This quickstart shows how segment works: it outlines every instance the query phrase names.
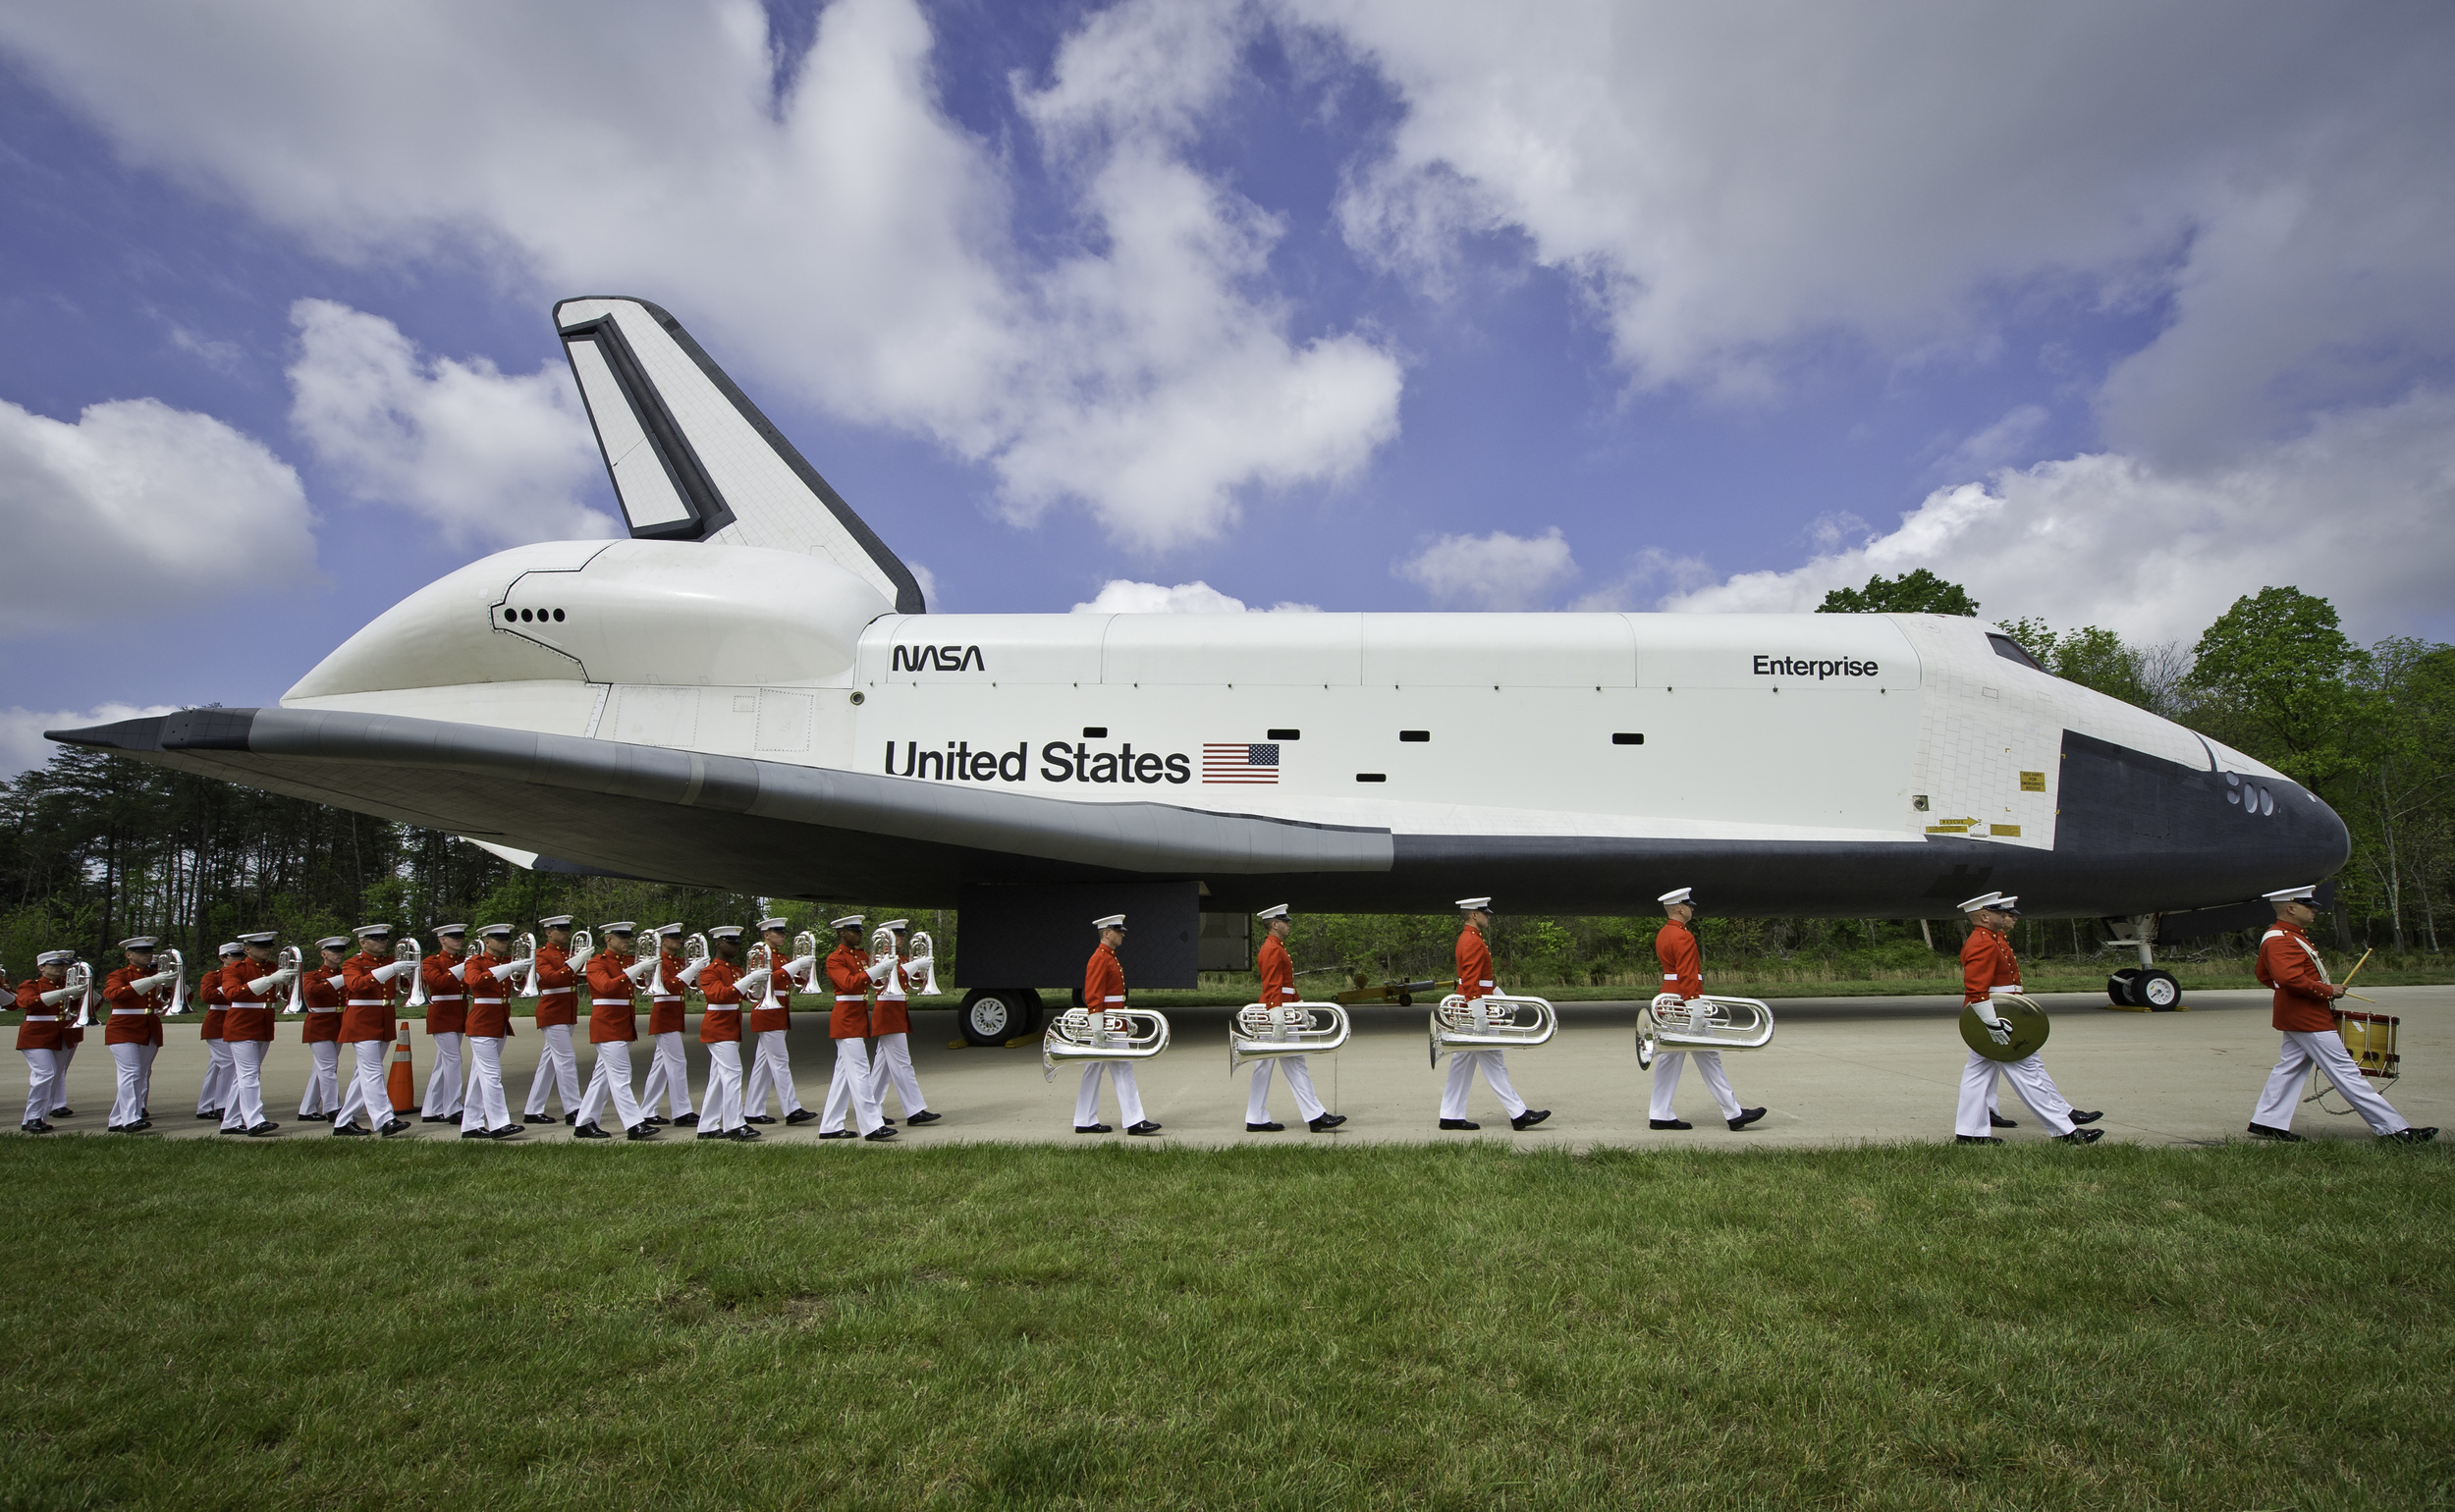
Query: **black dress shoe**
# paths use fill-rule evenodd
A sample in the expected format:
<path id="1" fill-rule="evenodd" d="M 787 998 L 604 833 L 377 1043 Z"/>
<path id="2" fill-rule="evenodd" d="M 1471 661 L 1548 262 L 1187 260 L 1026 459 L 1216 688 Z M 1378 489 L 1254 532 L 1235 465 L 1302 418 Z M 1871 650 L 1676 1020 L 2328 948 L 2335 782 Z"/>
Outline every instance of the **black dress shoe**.
<path id="1" fill-rule="evenodd" d="M 2057 1137 L 2061 1142 L 2077 1145 L 2085 1145 L 2094 1143 L 2102 1139 L 2104 1130 L 2090 1128 L 2075 1128 L 2072 1132 Z"/>
<path id="2" fill-rule="evenodd" d="M 1313 1132 L 1323 1132 L 1335 1129 L 1346 1121 L 1346 1115 L 1326 1112 L 1307 1122 L 1307 1128 Z"/>
<path id="3" fill-rule="evenodd" d="M 943 1115 L 935 1111 L 924 1108 L 923 1110 L 910 1114 L 906 1121 L 909 1126 L 921 1126 L 939 1121 Z"/>
<path id="4" fill-rule="evenodd" d="M 575 1110 L 568 1110 L 563 1116 L 563 1121 L 568 1125 L 576 1126 L 576 1115 Z"/>
<path id="5" fill-rule="evenodd" d="M 1961 1145 L 2001 1145 L 2005 1143 L 2000 1137 L 1985 1136 L 1957 1135 L 1956 1142 Z"/>
<path id="6" fill-rule="evenodd" d="M 1480 1123 L 1465 1119 L 1440 1118 L 1438 1126 L 1444 1130 L 1479 1130 Z"/>
<path id="7" fill-rule="evenodd" d="M 891 1127 L 896 1125 L 899 1121 L 896 1117 L 888 1116 L 882 1114 L 882 1125 Z"/>
<path id="8" fill-rule="evenodd" d="M 148 1131 L 154 1126 L 149 1116 L 140 1114 L 139 1120 L 133 1124 L 128 1126 L 129 1132 L 141 1132 Z"/>
<path id="9" fill-rule="evenodd" d="M 752 1125 L 773 1125 L 776 1121 L 773 1115 L 753 1115 L 745 1118 L 744 1123 Z"/>
<path id="10" fill-rule="evenodd" d="M 632 1126 L 627 1130 L 627 1138 L 631 1141 L 642 1141 L 658 1137 L 659 1130 L 650 1123 L 644 1120 L 640 1123 Z"/>
<path id="11" fill-rule="evenodd" d="M 382 1137 L 389 1138 L 412 1132 L 413 1126 L 406 1120 L 395 1117 L 379 1127 L 376 1132 Z"/>
<path id="12" fill-rule="evenodd" d="M 833 1140 L 849 1139 L 857 1137 L 856 1132 L 849 1129 L 836 1129 L 838 1130 L 822 1131 L 818 1137 L 823 1140 Z"/>
<path id="13" fill-rule="evenodd" d="M 199 1121 L 207 1119 L 218 1119 L 223 1115 L 219 1109 L 208 1111 L 199 1111 L 193 1115 Z"/>
<path id="14" fill-rule="evenodd" d="M 494 1138 L 493 1131 L 482 1128 L 468 1129 L 462 1131 L 460 1137 L 465 1140 L 472 1139 L 482 1140 Z"/>
<path id="15" fill-rule="evenodd" d="M 278 1122 L 266 1121 L 247 1128 L 244 1132 L 249 1137 L 265 1137 L 274 1134 L 281 1126 Z"/>
<path id="16" fill-rule="evenodd" d="M 1684 1120 L 1674 1119 L 1649 1119 L 1649 1128 L 1655 1130 L 1687 1130 L 1693 1128 L 1692 1124 Z"/>
<path id="17" fill-rule="evenodd" d="M 524 1114 L 523 1123 L 531 1125 L 550 1124 L 556 1120 L 550 1115 L 539 1113 Z"/>
<path id="18" fill-rule="evenodd" d="M 699 1140 L 720 1140 L 728 1137 L 726 1132 L 719 1130 L 707 1130 L 696 1133 L 695 1138 Z"/>
<path id="19" fill-rule="evenodd" d="M 2435 1126 L 2424 1127 L 2409 1127 L 2380 1137 L 2385 1141 L 2406 1144 L 2422 1144 L 2433 1141 L 2438 1131 Z"/>
<path id="20" fill-rule="evenodd" d="M 861 1137 L 867 1142 L 882 1142 L 891 1140 L 897 1137 L 898 1132 L 895 1128 L 883 1126 Z"/>
<path id="21" fill-rule="evenodd" d="M 649 1115 L 642 1118 L 642 1122 L 650 1127 L 668 1125 L 669 1119 L 659 1116 Z"/>
<path id="22" fill-rule="evenodd" d="M 419 1121 L 427 1123 L 450 1123 L 459 1121 L 461 1115 L 457 1113 L 452 1114 L 432 1115 L 422 1115 Z"/>
<path id="23" fill-rule="evenodd" d="M 1522 1113 L 1511 1118 L 1510 1123 L 1513 1129 L 1521 1131 L 1536 1126 L 1551 1117 L 1551 1110 L 1529 1108 Z"/>
<path id="24" fill-rule="evenodd" d="M 1283 1131 L 1284 1125 L 1278 1122 L 1265 1122 L 1259 1123 L 1249 1122 L 1244 1126 L 1246 1132 L 1277 1132 Z"/>
<path id="25" fill-rule="evenodd" d="M 785 1121 L 788 1125 L 797 1125 L 816 1120 L 821 1115 L 816 1111 L 803 1107 L 786 1116 Z"/>
<path id="26" fill-rule="evenodd" d="M 1768 1108 L 1760 1107 L 1752 1108 L 1743 1107 L 1740 1115 L 1726 1120 L 1730 1131 L 1740 1131 L 1767 1115 Z"/>
<path id="27" fill-rule="evenodd" d="M 610 1139 L 612 1134 L 602 1130 L 594 1121 L 586 1124 L 577 1124 L 573 1127 L 575 1138 L 595 1140 Z"/>
<path id="28" fill-rule="evenodd" d="M 353 1122 L 354 1123 L 336 1125 L 333 1130 L 334 1135 L 340 1137 L 370 1137 L 370 1131 Z"/>
<path id="29" fill-rule="evenodd" d="M 28 1134 L 46 1134 L 53 1131 L 48 1124 L 40 1121 L 32 1121 L 20 1124 L 22 1132 Z"/>
<path id="30" fill-rule="evenodd" d="M 2252 1138 L 2275 1142 L 2304 1142 L 2304 1137 L 2285 1129 L 2281 1129 L 2255 1123 L 2248 1124 L 2248 1133 Z"/>
<path id="31" fill-rule="evenodd" d="M 77 1116 L 73 1108 L 63 1107 L 52 1109 L 50 1115 L 54 1119 L 63 1119 Z"/>
<path id="32" fill-rule="evenodd" d="M 699 1116 L 695 1111 L 680 1115 L 672 1120 L 674 1125 L 678 1127 L 695 1127 L 699 1122 Z"/>
<path id="33" fill-rule="evenodd" d="M 1158 1134 L 1162 1129 L 1162 1124 L 1146 1119 L 1131 1125 L 1127 1126 L 1124 1132 L 1131 1136 L 1147 1137 Z"/>
<path id="34" fill-rule="evenodd" d="M 508 1124 L 486 1131 L 493 1139 L 504 1140 L 524 1136 L 524 1129 L 521 1125 Z"/>
<path id="35" fill-rule="evenodd" d="M 2017 1120 L 2005 1117 L 1993 1109 L 1989 1109 L 1990 1126 L 1995 1128 L 2015 1128 L 2019 1126 Z"/>
<path id="36" fill-rule="evenodd" d="M 731 1131 L 722 1137 L 737 1142 L 749 1142 L 758 1140 L 762 1137 L 757 1130 L 745 1127 Z"/>
<path id="37" fill-rule="evenodd" d="M 1113 1127 L 1102 1123 L 1095 1123 L 1091 1125 L 1080 1125 L 1074 1126 L 1074 1131 L 1078 1134 L 1105 1134 L 1113 1132 Z"/>
<path id="38" fill-rule="evenodd" d="M 2097 1123 L 2103 1115 L 2102 1110 L 2088 1111 L 2074 1110 L 2069 1113 L 2070 1120 L 2076 1125 L 2087 1125 Z"/>

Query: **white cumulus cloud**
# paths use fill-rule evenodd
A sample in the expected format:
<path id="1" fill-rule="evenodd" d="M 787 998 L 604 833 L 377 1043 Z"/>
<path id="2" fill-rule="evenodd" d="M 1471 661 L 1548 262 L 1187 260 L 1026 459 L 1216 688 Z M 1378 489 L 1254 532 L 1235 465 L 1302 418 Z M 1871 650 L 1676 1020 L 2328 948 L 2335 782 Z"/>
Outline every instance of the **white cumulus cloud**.
<path id="1" fill-rule="evenodd" d="M 327 300 L 302 298 L 291 309 L 300 348 L 288 373 L 294 396 L 291 422 L 316 455 L 361 500 L 395 504 L 432 520 L 451 544 L 515 545 L 538 540 L 602 538 L 624 533 L 610 516 L 582 502 L 582 491 L 603 477 L 601 457 L 567 368 L 553 361 L 526 375 L 505 375 L 484 357 L 466 361 L 424 355 L 391 321 Z"/>
<path id="2" fill-rule="evenodd" d="M 1246 602 L 1216 589 L 1204 581 L 1169 585 L 1114 578 L 1105 583 L 1092 600 L 1072 605 L 1072 614 L 1140 613 L 1201 614 L 1249 612 Z M 1261 613 L 1317 613 L 1317 606 L 1283 601 Z"/>
<path id="3" fill-rule="evenodd" d="M 210 416 L 139 398 L 90 405 L 74 423 L 55 420 L 0 400 L 0 529 L 15 560 L 42 564 L 42 570 L 15 572 L 0 602 L 0 635 L 14 636 L 75 628 L 106 621 L 173 614 L 227 597 L 228 587 L 207 570 L 214 564 L 246 561 L 280 577 L 309 572 L 315 564 L 310 513 L 297 473 L 259 442 Z"/>
<path id="4" fill-rule="evenodd" d="M 15 706 L 0 711 L 0 781 L 46 765 L 53 754 L 63 749 L 44 738 L 44 730 L 81 729 L 129 719 L 176 712 L 176 706 L 141 706 L 113 702 L 82 711 L 34 711 Z"/>
<path id="5" fill-rule="evenodd" d="M 1499 529 L 1487 535 L 1443 535 L 1392 567 L 1393 575 L 1422 586 L 1436 602 L 1481 610 L 1509 611 L 1549 607 L 1555 595 L 1579 570 L 1560 528 L 1555 526 L 1539 537 L 1520 537 Z"/>

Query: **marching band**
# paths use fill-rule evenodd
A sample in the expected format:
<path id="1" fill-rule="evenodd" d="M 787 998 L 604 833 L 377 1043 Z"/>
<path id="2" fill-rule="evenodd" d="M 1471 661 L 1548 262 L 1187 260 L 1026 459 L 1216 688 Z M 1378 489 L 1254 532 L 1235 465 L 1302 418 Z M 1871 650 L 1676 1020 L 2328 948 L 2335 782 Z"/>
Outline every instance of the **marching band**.
<path id="1" fill-rule="evenodd" d="M 812 935 L 790 938 L 787 918 L 759 920 L 760 943 L 744 952 L 738 924 L 686 937 L 680 922 L 653 930 L 654 950 L 634 956 L 632 920 L 601 925 L 602 946 L 561 915 L 536 920 L 542 942 L 501 923 L 482 926 L 472 954 L 465 924 L 440 924 L 432 955 L 378 922 L 317 942 L 314 965 L 269 931 L 241 934 L 195 984 L 207 1060 L 196 1110 L 229 1134 L 263 1138 L 282 1128 L 265 1115 L 262 1072 L 278 1016 L 298 1016 L 309 1063 L 300 1120 L 328 1120 L 332 1135 L 394 1137 L 411 1130 L 386 1080 L 398 1009 L 422 1005 L 435 1052 L 420 1109 L 422 1122 L 459 1122 L 463 1139 L 511 1139 L 526 1132 L 509 1113 L 501 1063 L 516 999 L 530 999 L 541 1046 L 523 1122 L 549 1124 L 548 1102 L 558 1096 L 575 1139 L 612 1139 L 597 1119 L 609 1107 L 630 1141 L 653 1139 L 668 1122 L 705 1140 L 757 1141 L 771 1088 L 788 1124 L 822 1120 L 819 1138 L 889 1142 L 898 1131 L 884 1105 L 892 1088 L 909 1127 L 940 1121 L 922 1094 L 909 1051 L 909 996 L 937 990 L 929 939 L 896 918 L 863 941 L 861 914 L 834 919 L 837 946 L 821 960 Z M 11 987 L 29 1082 L 21 1130 L 45 1135 L 66 1118 L 65 1076 L 88 1016 L 101 1009 L 116 1081 L 108 1131 L 148 1131 L 150 1076 L 168 1016 L 185 1010 L 182 960 L 149 935 L 120 941 L 124 962 L 99 982 L 71 949 L 40 952 L 36 975 Z M 1992 891 L 1964 901 L 1962 1036 L 1969 1049 L 1954 1120 L 1956 1144 L 2001 1145 L 1998 1086 L 2006 1080 L 2053 1138 L 2079 1146 L 2100 1140 L 2101 1112 L 2075 1109 L 2044 1067 L 2045 1012 L 2024 994 L 2009 935 L 2019 919 L 2018 897 Z M 2382 1140 L 2428 1143 L 2438 1130 L 2411 1126 L 2367 1080 L 2337 1029 L 2339 986 L 2308 937 L 2314 888 L 2269 892 L 2276 920 L 2261 941 L 2256 976 L 2270 989 L 2283 1050 L 2251 1114 L 2252 1138 L 2299 1142 L 2290 1126 L 2306 1081 L 2321 1076 Z M 1686 1131 L 1673 1103 L 1690 1057 L 1732 1132 L 1761 1121 L 1768 1109 L 1740 1106 L 1720 1054 L 1769 1043 L 1773 1019 L 1763 1003 L 1705 995 L 1693 888 L 1663 893 L 1665 920 L 1655 941 L 1663 990 L 1639 1018 L 1639 1060 L 1653 1069 L 1649 1128 Z M 1450 1055 L 1437 1128 L 1472 1131 L 1467 1103 L 1478 1073 L 1519 1132 L 1551 1117 L 1515 1093 L 1501 1049 L 1547 1044 L 1558 1023 L 1549 1002 L 1500 991 L 1489 943 L 1493 898 L 1460 898 L 1454 992 L 1432 1014 L 1434 1060 Z M 1334 1053 L 1349 1035 L 1344 1009 L 1298 999 L 1288 905 L 1259 910 L 1258 999 L 1230 1020 L 1230 1073 L 1252 1058 L 1244 1130 L 1280 1133 L 1268 1105 L 1276 1065 L 1308 1130 L 1334 1132 L 1347 1121 L 1318 1096 L 1307 1053 Z M 1072 1128 L 1083 1135 L 1115 1131 L 1099 1119 L 1101 1078 L 1109 1080 L 1126 1135 L 1159 1134 L 1143 1106 L 1133 1064 L 1168 1048 L 1166 1015 L 1126 1006 L 1124 914 L 1098 917 L 1078 1005 L 1048 1026 L 1043 1065 L 1082 1061 Z M 800 1104 L 789 1053 L 791 994 L 831 990 L 827 1026 L 836 1053 L 823 1113 Z M 694 1109 L 683 1044 L 686 994 L 697 992 L 708 1082 Z M 584 981 L 594 1066 L 582 1097 L 573 1037 Z M 631 1058 L 640 994 L 649 997 L 650 1066 L 634 1095 Z"/>

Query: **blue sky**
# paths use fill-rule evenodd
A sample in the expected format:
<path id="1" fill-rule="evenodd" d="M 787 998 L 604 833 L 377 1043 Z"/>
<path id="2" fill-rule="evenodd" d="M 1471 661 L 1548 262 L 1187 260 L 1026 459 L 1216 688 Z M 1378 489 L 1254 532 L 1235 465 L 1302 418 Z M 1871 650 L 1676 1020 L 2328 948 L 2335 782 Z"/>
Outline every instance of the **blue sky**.
<path id="1" fill-rule="evenodd" d="M 451 567 L 511 543 L 609 529 L 614 510 L 546 314 L 567 294 L 638 294 L 676 313 L 954 611 L 1139 607 L 1797 609 L 1869 572 L 1928 566 L 1972 585 L 1988 612 L 2185 641 L 2237 595 L 2285 580 L 2337 598 L 2357 633 L 2455 635 L 2455 260 L 2447 166 L 2455 24 L 2442 8 L 1738 6 L 1141 3 L 1033 7 L 842 0 L 830 6 L 402 4 L 375 18 L 266 0 L 191 10 L 97 2 L 0 13 L 0 514 L 16 547 L 0 757 L 38 761 L 43 721 L 169 704 L 268 702 L 364 621 Z"/>

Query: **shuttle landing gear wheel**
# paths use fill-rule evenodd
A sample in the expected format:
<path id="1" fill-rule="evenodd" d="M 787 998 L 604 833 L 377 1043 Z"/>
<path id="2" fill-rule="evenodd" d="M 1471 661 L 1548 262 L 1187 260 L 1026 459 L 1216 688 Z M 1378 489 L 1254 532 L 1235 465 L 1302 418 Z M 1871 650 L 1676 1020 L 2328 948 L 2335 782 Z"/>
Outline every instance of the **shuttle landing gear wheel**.
<path id="1" fill-rule="evenodd" d="M 2136 1008 L 2145 1005 L 2137 996 L 2137 981 L 2145 974 L 2139 967 L 2121 969 L 2110 974 L 2107 980 L 2107 994 L 2112 1004 L 2119 1007 Z"/>
<path id="2" fill-rule="evenodd" d="M 2181 990 L 2176 979 L 2166 971 L 2154 968 L 2134 973 L 2132 992 L 2135 1002 L 2153 1011 L 2174 1011 L 2181 1007 Z"/>
<path id="3" fill-rule="evenodd" d="M 958 1024 L 965 1041 L 977 1047 L 1002 1047 L 1010 1039 L 1033 1032 L 1039 1025 L 1041 1009 L 1037 992 L 1027 989 L 975 989 L 967 993 L 958 1011 Z"/>

